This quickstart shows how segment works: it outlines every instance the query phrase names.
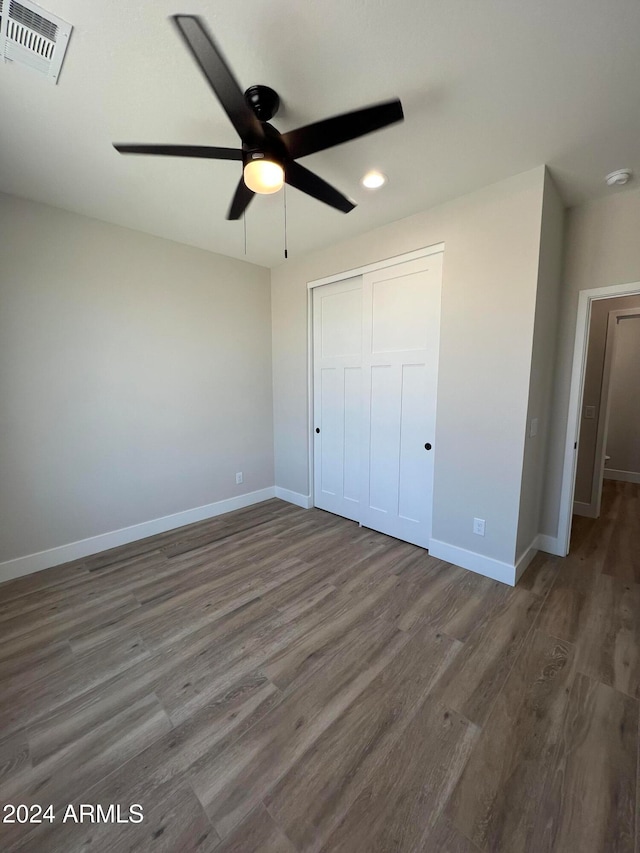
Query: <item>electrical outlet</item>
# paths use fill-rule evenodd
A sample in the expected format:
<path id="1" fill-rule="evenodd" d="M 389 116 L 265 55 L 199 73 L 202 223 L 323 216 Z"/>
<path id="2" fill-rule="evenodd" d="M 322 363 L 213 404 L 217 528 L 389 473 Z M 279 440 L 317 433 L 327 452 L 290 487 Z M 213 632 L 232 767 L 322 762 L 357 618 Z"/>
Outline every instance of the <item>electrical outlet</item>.
<path id="1" fill-rule="evenodd" d="M 243 482 L 243 474 L 242 472 L 238 472 L 237 474 L 236 472 L 236 484 L 242 484 Z"/>
<path id="2" fill-rule="evenodd" d="M 474 518 L 473 523 L 473 533 L 477 535 L 484 536 L 485 534 L 485 520 L 478 518 Z"/>

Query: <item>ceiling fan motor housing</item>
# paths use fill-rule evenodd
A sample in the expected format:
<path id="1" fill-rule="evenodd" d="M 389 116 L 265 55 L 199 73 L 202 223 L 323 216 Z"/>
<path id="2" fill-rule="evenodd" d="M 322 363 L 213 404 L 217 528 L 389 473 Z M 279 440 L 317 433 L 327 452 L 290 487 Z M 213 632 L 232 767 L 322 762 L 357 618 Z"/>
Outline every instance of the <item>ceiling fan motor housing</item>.
<path id="1" fill-rule="evenodd" d="M 271 88 L 267 86 L 258 84 L 250 87 L 245 91 L 244 96 L 247 103 L 251 108 L 259 120 L 263 122 L 268 122 L 277 114 L 280 104 L 280 99 L 277 93 Z"/>
<path id="2" fill-rule="evenodd" d="M 259 144 L 243 143 L 242 147 L 243 155 L 243 165 L 254 159 L 268 159 L 278 163 L 284 167 L 287 159 L 287 151 L 282 139 L 279 131 L 266 122 L 262 122 L 265 133 L 265 137 Z"/>

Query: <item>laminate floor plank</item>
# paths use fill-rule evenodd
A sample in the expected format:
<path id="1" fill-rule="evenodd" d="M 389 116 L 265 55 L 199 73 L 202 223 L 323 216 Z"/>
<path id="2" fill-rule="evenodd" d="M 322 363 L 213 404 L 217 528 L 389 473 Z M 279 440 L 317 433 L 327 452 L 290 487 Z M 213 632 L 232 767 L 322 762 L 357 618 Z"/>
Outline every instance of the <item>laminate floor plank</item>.
<path id="1" fill-rule="evenodd" d="M 335 530 L 328 526 L 301 538 L 289 537 L 277 540 L 281 543 L 279 550 L 280 558 L 294 557 L 303 560 L 311 566 L 317 561 L 325 562 L 327 552 L 332 552 L 336 561 L 341 560 L 343 565 L 349 560 L 348 546 L 354 546 L 354 538 L 358 543 L 357 551 L 362 559 L 384 549 L 387 545 L 383 537 L 379 539 L 369 534 L 360 534 L 349 529 L 341 529 Z"/>
<path id="2" fill-rule="evenodd" d="M 595 578 L 577 644 L 579 649 L 578 664 L 580 671 L 631 696 L 640 698 L 640 585 L 627 583 L 609 575 L 601 574 Z"/>
<path id="3" fill-rule="evenodd" d="M 30 760 L 29 747 L 25 731 L 19 730 L 0 739 L 0 785 L 6 779 L 19 771 L 22 766 Z"/>
<path id="4" fill-rule="evenodd" d="M 413 636 L 396 657 L 331 726 L 312 745 L 263 800 L 269 811 L 301 852 L 310 853 L 319 849 L 374 773 L 376 773 L 384 755 L 401 736 L 419 706 L 425 699 L 434 683 L 451 662 L 462 644 L 447 637 L 424 630 Z"/>
<path id="5" fill-rule="evenodd" d="M 480 848 L 458 831 L 445 817 L 441 817 L 434 826 L 430 826 L 421 840 L 420 846 L 414 848 L 414 853 L 480 853 Z"/>
<path id="6" fill-rule="evenodd" d="M 274 821 L 261 803 L 232 833 L 216 850 L 216 853 L 297 853 L 296 849 L 281 829 Z"/>
<path id="7" fill-rule="evenodd" d="M 527 590 L 543 598 L 546 598 L 557 578 L 562 562 L 562 558 L 539 551 L 525 571 L 518 583 L 519 587 Z"/>
<path id="8" fill-rule="evenodd" d="M 570 644 L 536 632 L 518 659 L 480 736 L 454 793 L 448 811 L 452 824 L 481 849 L 513 851 L 540 850 L 538 839 L 533 836 L 540 799 L 530 793 L 543 791 L 552 768 L 553 757 L 560 739 L 567 706 L 574 660 L 574 649 Z"/>
<path id="9" fill-rule="evenodd" d="M 174 543 L 187 541 L 194 536 L 198 536 L 204 531 L 218 526 L 220 517 L 214 518 L 173 529 L 151 537 L 105 551 L 85 559 L 83 563 L 87 570 L 95 571 Z M 256 523 L 272 514 L 285 511 L 281 501 L 268 501 L 263 504 L 249 508 Z M 237 510 L 225 516 L 225 524 L 230 529 L 245 516 L 244 510 Z"/>
<path id="10" fill-rule="evenodd" d="M 583 633 L 589 618 L 590 603 L 593 598 L 596 579 L 604 567 L 614 535 L 618 516 L 624 505 L 619 490 L 608 488 L 603 492 L 603 510 L 600 519 L 586 519 L 588 526 L 582 536 L 572 537 L 570 554 L 559 565 L 556 579 L 545 600 L 539 627 L 547 634 L 573 642 Z M 573 529 L 584 519 L 574 517 Z"/>
<path id="11" fill-rule="evenodd" d="M 168 557 L 172 557 L 205 547 L 216 542 L 248 531 L 263 532 L 258 529 L 268 526 L 272 527 L 279 518 L 291 516 L 287 507 L 271 507 L 268 512 L 258 514 L 255 507 L 250 507 L 248 513 L 242 515 L 242 511 L 234 512 L 235 520 L 228 520 L 228 516 L 220 516 L 200 532 L 170 544 L 163 546 L 162 550 Z"/>
<path id="12" fill-rule="evenodd" d="M 49 707 L 53 708 L 65 703 L 68 693 L 77 696 L 83 694 L 96 683 L 102 683 L 133 666 L 144 662 L 150 657 L 150 653 L 139 636 L 123 633 L 117 640 L 88 653 L 75 656 L 75 661 L 64 674 L 58 673 L 52 678 L 46 679 L 46 686 L 55 698 Z M 64 734 L 53 725 L 50 717 L 28 726 L 27 731 L 31 757 L 34 766 L 63 746 L 69 744 L 82 733 L 82 727 L 67 703 L 65 719 Z M 37 698 L 41 702 L 45 687 L 44 679 L 37 685 L 42 689 Z M 85 674 L 83 680 L 77 684 L 77 673 Z"/>
<path id="13" fill-rule="evenodd" d="M 161 550 L 165 556 L 171 558 L 203 547 L 249 529 L 259 527 L 267 522 L 263 519 L 247 522 L 243 525 L 239 524 L 233 527 L 225 523 L 222 516 L 219 516 L 196 534 L 175 540 L 162 546 Z"/>
<path id="14" fill-rule="evenodd" d="M 638 741 L 636 780 L 636 798 L 635 821 L 636 834 L 635 843 L 635 853 L 640 853 L 640 717 L 639 722 L 637 735 Z"/>
<path id="15" fill-rule="evenodd" d="M 465 716 L 470 721 L 480 726 L 484 725 L 518 655 L 531 631 L 542 604 L 541 599 L 525 590 L 521 590 L 516 587 L 505 600 L 501 600 L 487 613 L 486 617 L 469 636 L 457 658 L 438 684 L 438 690 L 442 703 Z"/>
<path id="16" fill-rule="evenodd" d="M 341 548 L 331 566 L 327 565 L 327 561 L 321 558 L 311 560 L 305 556 L 305 561 L 313 567 L 315 571 L 329 571 L 328 579 L 338 587 L 347 586 L 347 590 L 352 588 L 355 578 L 365 571 L 367 576 L 378 573 L 381 578 L 391 573 L 397 573 L 407 559 L 412 559 L 415 555 L 415 548 L 388 537 L 382 537 L 375 550 L 368 548 L 363 551 L 360 546 L 358 541 L 354 541 Z"/>
<path id="17" fill-rule="evenodd" d="M 201 626 L 226 615 L 258 598 L 265 592 L 288 582 L 307 568 L 302 562 L 290 560 L 280 564 L 268 573 L 253 564 L 225 573 L 211 572 L 211 576 L 207 576 L 207 568 L 194 572 L 189 586 L 176 592 L 172 596 L 168 588 L 163 594 L 143 603 L 118 623 L 105 624 L 101 629 L 73 634 L 72 641 L 75 647 L 89 649 L 97 644 L 101 644 L 116 636 L 122 627 L 138 632 L 151 647 L 157 642 L 177 641 L 181 637 L 198 630 Z M 172 582 L 175 590 L 176 583 L 175 578 Z"/>
<path id="18" fill-rule="evenodd" d="M 360 793 L 346 815 L 321 849 L 323 853 L 401 853 L 430 849 L 423 846 L 423 841 L 440 817 L 477 738 L 478 729 L 463 717 L 429 697 L 422 705 L 397 743 L 383 758 L 368 783 Z"/>
<path id="19" fill-rule="evenodd" d="M 114 596 L 104 603 L 103 607 L 92 607 L 88 610 L 83 608 L 81 613 L 62 617 L 55 617 L 36 626 L 28 633 L 10 637 L 0 643 L 0 661 L 4 661 L 18 655 L 33 651 L 45 645 L 67 639 L 75 633 L 89 630 L 93 627 L 115 624 L 124 616 L 140 609 L 138 601 L 130 594 Z"/>
<path id="20" fill-rule="evenodd" d="M 139 600 L 137 593 L 150 583 L 151 579 L 157 580 L 163 577 L 173 575 L 175 580 L 175 570 L 171 563 L 160 550 L 153 550 L 124 561 L 113 563 L 98 572 L 89 573 L 90 580 L 76 587 L 79 594 L 84 595 L 93 593 L 98 596 L 104 595 L 118 591 L 132 594 Z"/>
<path id="21" fill-rule="evenodd" d="M 90 691 L 95 687 L 111 681 L 119 675 L 136 666 L 144 668 L 150 655 L 138 637 L 123 632 L 117 640 L 109 643 L 107 648 L 101 647 L 91 654 L 74 657 L 72 661 L 35 680 L 28 680 L 28 673 L 16 675 L 6 682 L 0 698 L 0 726 L 8 730 L 17 726 L 29 726 L 75 698 Z"/>
<path id="22" fill-rule="evenodd" d="M 625 483 L 625 497 L 621 504 L 612 536 L 611 541 L 602 569 L 603 573 L 610 575 L 622 581 L 629 583 L 640 584 L 640 526 L 638 522 L 640 515 L 640 484 Z"/>
<path id="23" fill-rule="evenodd" d="M 119 803 L 127 806 L 132 803 L 141 804 L 146 815 L 165 801 L 176 790 L 188 783 L 188 771 L 204 759 L 217 755 L 270 711 L 281 698 L 279 692 L 261 673 L 251 673 L 183 723 L 160 735 L 147 746 L 99 781 L 72 803 L 76 807 L 82 802 L 100 803 L 106 810 L 110 804 Z M 40 826 L 28 835 L 35 850 L 46 843 L 46 839 L 53 834 L 60 849 L 79 847 L 77 826 L 71 824 L 64 826 Z M 108 825 L 92 826 L 88 832 L 93 843 L 100 841 L 112 841 L 112 828 Z"/>
<path id="24" fill-rule="evenodd" d="M 605 480 L 600 519 L 575 518 L 570 556 L 564 559 L 538 553 L 515 589 L 437 560 L 424 551 L 318 509 L 304 510 L 275 499 L 0 585 L 0 800 L 44 804 L 143 804 L 145 820 L 142 825 L 110 824 L 0 825 L 2 853 L 108 851 L 259 853 L 600 853 L 640 851 L 639 805 L 640 587 L 637 574 L 638 486 Z"/>
<path id="25" fill-rule="evenodd" d="M 26 837 L 11 849 L 10 853 L 66 853 L 84 853 L 87 849 L 99 853 L 111 853 L 115 850 L 134 853 L 211 853 L 219 848 L 219 839 L 192 791 L 187 785 L 168 793 L 165 799 L 149 811 L 143 811 L 143 821 L 139 823 L 128 823 L 92 824 L 87 820 L 81 823 L 68 823 L 61 825 L 61 833 L 36 833 Z M 129 817 L 129 804 L 120 809 L 123 819 Z M 72 803 L 77 814 L 79 803 Z"/>
<path id="26" fill-rule="evenodd" d="M 1 661 L 0 662 L 0 680 L 3 690 L 7 688 L 12 678 L 19 677 L 25 683 L 33 682 L 69 663 L 74 659 L 70 644 L 67 640 L 60 640 L 56 642 L 29 648 L 22 652 L 17 652 Z"/>
<path id="27" fill-rule="evenodd" d="M 535 840 L 537 851 L 559 853 L 599 853 L 603 851 L 614 853 L 634 853 L 636 828 L 638 728 L 638 702 L 578 672 L 573 684 L 553 774 L 540 810 L 538 832 Z"/>
<path id="28" fill-rule="evenodd" d="M 172 793 L 161 803 L 144 815 L 144 821 L 134 825 L 121 826 L 96 843 L 91 835 L 90 847 L 96 853 L 110 853 L 119 847 L 131 853 L 178 853 L 212 853 L 219 848 L 219 838 L 210 823 L 197 798 L 189 786 L 186 785 Z M 74 848 L 80 852 L 86 850 L 87 845 Z"/>
<path id="29" fill-rule="evenodd" d="M 401 630 L 410 631 L 427 624 L 445 631 L 455 638 L 466 641 L 469 636 L 495 607 L 509 598 L 509 592 L 505 585 L 438 560 L 425 568 L 429 575 L 429 581 L 404 611 L 398 623 Z"/>
<path id="30" fill-rule="evenodd" d="M 170 600 L 140 616 L 140 634 L 150 646 L 165 645 L 169 639 L 175 641 L 187 636 L 205 625 L 239 609 L 253 601 L 282 586 L 286 587 L 306 570 L 306 565 L 296 560 L 289 560 L 278 568 L 268 572 L 252 568 L 245 577 L 235 576 L 231 582 L 206 584 L 198 588 L 196 595 L 171 606 Z M 167 620 L 171 620 L 172 630 L 167 630 Z"/>
<path id="31" fill-rule="evenodd" d="M 274 683 L 282 689 L 288 686 L 295 678 L 300 669 L 311 656 L 317 656 L 321 649 L 330 645 L 366 614 L 366 622 L 371 623 L 375 622 L 375 607 L 397 585 L 397 578 L 391 575 L 367 595 L 355 600 L 347 600 L 343 597 L 331 602 L 324 610 L 324 618 L 315 624 L 313 630 L 306 632 L 295 639 L 280 652 L 270 657 L 265 666 L 265 672 Z"/>
<path id="32" fill-rule="evenodd" d="M 581 560 L 568 556 L 559 569 L 557 578 L 544 602 L 539 621 L 539 628 L 549 635 L 574 643 L 583 632 L 588 618 L 589 604 L 591 600 L 598 570 Z"/>
<path id="33" fill-rule="evenodd" d="M 70 589 L 77 583 L 82 583 L 87 579 L 88 573 L 83 561 L 75 561 L 2 583 L 0 587 L 2 594 L 0 601 L 0 608 L 12 608 L 17 606 L 16 601 L 34 594 L 39 595 L 45 590 L 53 590 L 57 587 Z"/>
<path id="34" fill-rule="evenodd" d="M 255 808 L 273 786 L 329 726 L 365 689 L 396 656 L 410 638 L 381 622 L 377 637 L 363 633 L 359 642 L 354 641 L 344 654 L 333 657 L 328 664 L 316 671 L 267 716 L 224 752 L 198 770 L 192 777 L 193 786 L 220 836 L 224 838 Z"/>
<path id="35" fill-rule="evenodd" d="M 149 694 L 75 740 L 72 744 L 33 767 L 25 765 L 0 784 L 0 803 L 12 803 L 53 805 L 57 813 L 76 797 L 121 765 L 134 753 L 141 750 L 171 728 L 170 721 L 154 695 Z M 1 828 L 1 840 L 5 848 L 16 841 L 29 830 L 29 825 L 3 824 Z"/>

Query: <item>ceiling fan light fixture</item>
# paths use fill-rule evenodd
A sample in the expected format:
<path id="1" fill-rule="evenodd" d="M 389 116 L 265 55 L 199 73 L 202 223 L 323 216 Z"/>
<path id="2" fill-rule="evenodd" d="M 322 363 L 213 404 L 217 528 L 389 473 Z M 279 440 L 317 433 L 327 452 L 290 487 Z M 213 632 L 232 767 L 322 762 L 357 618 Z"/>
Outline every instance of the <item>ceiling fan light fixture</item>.
<path id="1" fill-rule="evenodd" d="M 376 170 L 371 170 L 363 177 L 361 182 L 364 187 L 370 189 L 377 189 L 383 186 L 387 182 L 387 177 L 382 173 Z"/>
<path id="2" fill-rule="evenodd" d="M 271 194 L 277 192 L 283 187 L 284 181 L 284 171 L 282 166 L 278 163 L 263 156 L 259 156 L 252 159 L 248 160 L 244 167 L 243 175 L 246 186 L 255 193 L 264 194 Z"/>

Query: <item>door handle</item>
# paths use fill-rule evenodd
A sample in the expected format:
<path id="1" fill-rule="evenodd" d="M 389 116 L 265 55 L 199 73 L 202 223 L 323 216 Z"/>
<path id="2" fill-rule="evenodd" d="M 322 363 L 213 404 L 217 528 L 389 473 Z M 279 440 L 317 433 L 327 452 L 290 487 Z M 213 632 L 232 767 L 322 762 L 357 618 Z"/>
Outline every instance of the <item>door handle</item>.
<path id="1" fill-rule="evenodd" d="M 432 449 L 432 444 L 428 442 L 424 445 L 426 451 L 428 451 Z"/>

